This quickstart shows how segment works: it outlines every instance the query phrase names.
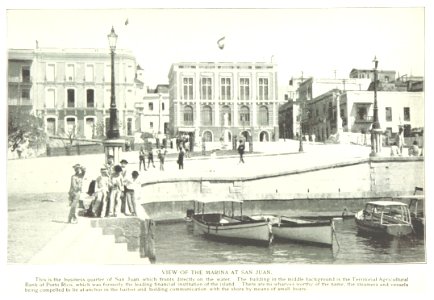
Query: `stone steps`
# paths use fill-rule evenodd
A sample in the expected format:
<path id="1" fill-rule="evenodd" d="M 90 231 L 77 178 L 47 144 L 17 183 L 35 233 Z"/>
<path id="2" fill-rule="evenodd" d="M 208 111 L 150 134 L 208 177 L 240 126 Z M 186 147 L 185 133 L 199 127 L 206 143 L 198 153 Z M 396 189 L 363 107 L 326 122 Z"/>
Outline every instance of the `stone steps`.
<path id="1" fill-rule="evenodd" d="M 140 264 L 151 264 L 147 258 L 140 258 L 139 251 L 128 251 L 126 243 L 116 243 L 114 235 L 103 235 L 101 227 L 92 228 L 89 218 L 79 218 L 78 224 L 72 224 L 66 227 L 62 232 L 57 235 L 39 252 L 28 262 L 31 264 L 127 264 L 135 265 Z"/>

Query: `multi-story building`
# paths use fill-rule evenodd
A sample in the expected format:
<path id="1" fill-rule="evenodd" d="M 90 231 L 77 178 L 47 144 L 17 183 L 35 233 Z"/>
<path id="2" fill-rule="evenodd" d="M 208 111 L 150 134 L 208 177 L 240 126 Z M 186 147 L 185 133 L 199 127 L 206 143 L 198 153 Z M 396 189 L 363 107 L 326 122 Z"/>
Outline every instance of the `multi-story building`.
<path id="1" fill-rule="evenodd" d="M 101 135 L 105 135 L 109 125 L 109 114 L 111 90 L 111 63 L 109 49 L 59 49 L 38 48 L 26 50 L 9 49 L 9 105 L 31 105 L 33 113 L 43 118 L 45 125 L 45 129 L 49 135 L 59 135 L 73 133 L 80 137 L 91 138 Z M 135 110 L 134 106 L 136 82 L 136 59 L 130 51 L 118 49 L 115 56 L 115 96 L 119 116 L 120 130 L 121 135 L 133 135 L 135 128 Z M 16 85 L 17 78 L 20 78 L 20 83 Z"/>
<path id="2" fill-rule="evenodd" d="M 135 106 L 139 115 L 137 128 L 141 132 L 146 132 L 153 135 L 155 137 L 160 134 L 165 135 L 169 133 L 169 96 L 168 91 L 169 87 L 168 85 L 160 84 L 154 89 L 148 89 L 146 93 L 138 100 Z"/>
<path id="3" fill-rule="evenodd" d="M 187 62 L 172 64 L 169 74 L 169 84 L 170 114 L 171 122 L 170 131 L 172 135 L 188 134 L 194 143 L 199 141 L 210 142 L 221 141 L 229 143 L 236 137 L 243 135 L 249 140 L 253 137 L 253 141 L 270 141 L 278 138 L 278 107 L 281 102 L 278 98 L 277 69 L 275 63 L 257 62 Z"/>

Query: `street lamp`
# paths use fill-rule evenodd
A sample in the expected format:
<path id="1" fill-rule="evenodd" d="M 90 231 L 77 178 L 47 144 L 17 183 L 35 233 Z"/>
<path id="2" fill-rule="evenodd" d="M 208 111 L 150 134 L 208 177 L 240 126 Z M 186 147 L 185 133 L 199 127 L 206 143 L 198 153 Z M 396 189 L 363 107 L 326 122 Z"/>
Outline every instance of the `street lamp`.
<path id="1" fill-rule="evenodd" d="M 378 117 L 377 91 L 377 73 L 378 61 L 376 57 L 374 57 L 374 97 L 373 121 L 372 125 L 371 136 L 371 151 L 370 156 L 377 156 L 381 155 L 382 139 L 382 134 Z"/>
<path id="2" fill-rule="evenodd" d="M 300 133 L 299 134 L 299 152 L 303 152 L 305 150 L 303 150 L 302 133 L 302 124 L 303 112 L 302 108 L 303 104 L 304 103 L 300 102 L 300 120 L 299 124 L 300 122 L 299 129 Z"/>
<path id="3" fill-rule="evenodd" d="M 373 117 L 374 117 L 372 129 L 378 129 L 380 128 L 380 124 L 378 118 L 378 114 L 377 95 L 377 73 L 378 61 L 375 56 L 373 61 L 374 63 L 374 106 Z"/>
<path id="4" fill-rule="evenodd" d="M 108 34 L 108 39 L 111 52 L 111 93 L 110 116 L 110 126 L 107 135 L 108 139 L 116 139 L 120 137 L 119 132 L 119 126 L 118 121 L 116 104 L 115 95 L 115 82 L 114 65 L 114 61 L 116 45 L 117 39 L 118 37 L 114 30 L 113 26 L 109 35 Z"/>

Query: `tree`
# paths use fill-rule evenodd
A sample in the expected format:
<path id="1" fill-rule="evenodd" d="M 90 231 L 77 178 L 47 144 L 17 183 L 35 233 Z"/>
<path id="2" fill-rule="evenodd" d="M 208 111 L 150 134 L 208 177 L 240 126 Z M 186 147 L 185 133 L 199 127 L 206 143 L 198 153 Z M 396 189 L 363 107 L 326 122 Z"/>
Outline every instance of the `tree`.
<path id="1" fill-rule="evenodd" d="M 43 119 L 39 117 L 32 114 L 30 109 L 18 106 L 14 107 L 8 107 L 8 144 L 13 152 L 19 144 L 26 139 L 30 140 L 29 141 L 29 147 L 38 149 L 40 147 L 45 146 L 47 140 L 47 136 L 44 129 L 44 124 Z"/>

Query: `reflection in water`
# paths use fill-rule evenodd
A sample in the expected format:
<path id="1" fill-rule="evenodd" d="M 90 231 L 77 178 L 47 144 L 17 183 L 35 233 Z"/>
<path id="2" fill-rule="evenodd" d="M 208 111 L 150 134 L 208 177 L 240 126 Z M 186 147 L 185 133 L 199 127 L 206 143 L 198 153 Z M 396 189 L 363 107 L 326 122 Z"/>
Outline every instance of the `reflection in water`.
<path id="1" fill-rule="evenodd" d="M 192 223 L 157 224 L 155 245 L 156 249 L 157 264 L 269 264 L 273 263 L 298 264 L 341 264 L 364 263 L 388 263 L 425 262 L 425 246 L 423 238 L 418 238 L 414 236 L 410 236 L 399 238 L 384 238 L 374 237 L 358 232 L 353 218 L 335 224 L 339 246 L 335 242 L 333 249 L 306 244 L 275 240 L 271 246 L 246 245 L 241 243 L 235 243 L 210 240 L 201 235 L 194 232 Z"/>

